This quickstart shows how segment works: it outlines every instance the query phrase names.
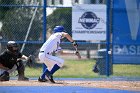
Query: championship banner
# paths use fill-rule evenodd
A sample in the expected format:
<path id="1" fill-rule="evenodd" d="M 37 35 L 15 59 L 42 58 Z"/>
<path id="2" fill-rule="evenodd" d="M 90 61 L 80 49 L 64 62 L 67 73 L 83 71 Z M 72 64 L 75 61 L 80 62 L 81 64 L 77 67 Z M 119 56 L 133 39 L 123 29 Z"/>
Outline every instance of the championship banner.
<path id="1" fill-rule="evenodd" d="M 81 5 L 77 5 L 72 7 L 72 36 L 74 40 L 106 40 L 106 5 L 94 5 L 85 4 Z"/>
<path id="2" fill-rule="evenodd" d="M 112 30 L 113 34 L 113 63 L 120 64 L 140 64 L 140 0 L 114 0 L 113 3 L 114 5 L 113 10 L 114 8 L 113 17 L 113 26 Z"/>

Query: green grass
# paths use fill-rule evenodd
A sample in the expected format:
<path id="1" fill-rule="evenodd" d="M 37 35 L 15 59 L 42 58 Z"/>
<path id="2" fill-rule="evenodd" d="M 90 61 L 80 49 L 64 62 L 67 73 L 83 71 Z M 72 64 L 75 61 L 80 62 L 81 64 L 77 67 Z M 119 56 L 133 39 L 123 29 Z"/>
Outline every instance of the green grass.
<path id="1" fill-rule="evenodd" d="M 54 75 L 57 77 L 73 77 L 77 78 L 81 77 L 82 78 L 97 77 L 98 75 L 93 73 L 92 70 L 93 64 L 96 62 L 92 60 L 79 60 L 81 61 L 77 60 L 69 60 L 67 61 L 66 61 L 64 66 L 61 70 L 57 71 L 59 72 Z"/>
<path id="2" fill-rule="evenodd" d="M 140 77 L 140 65 L 114 65 L 113 68 L 114 68 L 113 71 L 114 74 L 112 75 L 117 76 L 123 76 L 136 77 Z"/>
<path id="3" fill-rule="evenodd" d="M 102 76 L 93 72 L 92 71 L 93 65 L 95 64 L 95 60 L 65 60 L 64 66 L 54 74 L 54 77 L 63 78 L 92 78 L 105 77 L 107 76 Z M 113 75 L 110 76 L 121 76 L 136 77 L 140 77 L 140 65 L 113 65 Z M 38 67 L 30 68 L 27 67 L 26 70 L 26 76 L 31 77 L 38 77 L 40 76 L 42 72 L 42 68 L 40 64 Z"/>

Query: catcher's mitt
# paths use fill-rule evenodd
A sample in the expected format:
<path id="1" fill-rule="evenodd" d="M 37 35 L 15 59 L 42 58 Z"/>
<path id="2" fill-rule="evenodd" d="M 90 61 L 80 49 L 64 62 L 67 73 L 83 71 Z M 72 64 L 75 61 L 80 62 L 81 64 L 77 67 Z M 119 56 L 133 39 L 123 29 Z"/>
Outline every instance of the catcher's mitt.
<path id="1" fill-rule="evenodd" d="M 27 66 L 32 67 L 33 65 L 34 58 L 33 55 L 29 55 L 27 59 Z"/>

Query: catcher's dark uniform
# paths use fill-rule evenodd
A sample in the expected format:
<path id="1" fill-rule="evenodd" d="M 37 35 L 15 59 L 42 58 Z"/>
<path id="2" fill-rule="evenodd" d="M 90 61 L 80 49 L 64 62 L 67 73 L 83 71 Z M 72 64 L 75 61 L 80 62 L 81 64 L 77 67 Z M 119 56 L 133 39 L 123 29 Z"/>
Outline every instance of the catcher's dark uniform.
<path id="1" fill-rule="evenodd" d="M 19 51 L 17 43 L 14 41 L 9 41 L 7 45 L 7 50 L 5 51 L 1 54 L 0 55 L 0 64 L 2 64 L 2 66 L 9 69 L 9 70 L 13 68 L 15 66 L 16 66 L 18 73 L 18 80 L 28 80 L 28 78 L 24 77 L 24 74 L 25 68 L 21 59 L 20 61 L 18 58 L 22 58 L 22 55 Z M 9 74 L 6 70 L 4 73 L 0 75 L 0 81 L 8 81 L 9 79 Z"/>
<path id="2" fill-rule="evenodd" d="M 17 64 L 17 59 L 22 57 L 22 54 L 20 52 L 16 54 L 9 53 L 11 52 L 7 50 L 3 52 L 0 56 L 0 64 L 1 64 L 5 67 L 10 69 L 14 68 L 12 67 Z"/>

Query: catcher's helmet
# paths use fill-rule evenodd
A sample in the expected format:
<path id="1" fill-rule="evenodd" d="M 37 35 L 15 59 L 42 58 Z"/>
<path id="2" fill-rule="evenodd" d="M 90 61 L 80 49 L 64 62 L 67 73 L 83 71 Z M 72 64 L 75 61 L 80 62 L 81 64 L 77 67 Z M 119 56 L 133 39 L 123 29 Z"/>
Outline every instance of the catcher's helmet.
<path id="1" fill-rule="evenodd" d="M 55 26 L 54 31 L 53 29 L 54 33 L 59 32 L 65 32 L 65 30 L 63 26 Z"/>
<path id="2" fill-rule="evenodd" d="M 7 49 L 12 52 L 17 52 L 18 50 L 18 44 L 14 41 L 8 41 L 7 45 Z M 16 49 L 13 49 L 14 48 Z"/>

